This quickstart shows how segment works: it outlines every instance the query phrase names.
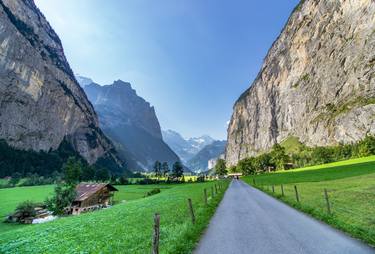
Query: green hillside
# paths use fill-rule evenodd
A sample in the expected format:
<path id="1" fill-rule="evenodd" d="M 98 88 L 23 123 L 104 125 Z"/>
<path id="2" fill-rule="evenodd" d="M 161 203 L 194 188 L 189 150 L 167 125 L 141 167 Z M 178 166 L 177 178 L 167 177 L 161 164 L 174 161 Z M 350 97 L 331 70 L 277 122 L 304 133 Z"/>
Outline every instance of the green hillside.
<path id="1" fill-rule="evenodd" d="M 161 232 L 160 247 L 161 253 L 190 253 L 198 240 L 201 233 L 208 223 L 223 195 L 223 191 L 209 201 L 209 205 L 205 206 L 203 200 L 203 192 L 205 188 L 210 189 L 216 182 L 183 184 L 164 190 L 159 194 L 147 198 L 137 199 L 116 205 L 109 209 L 81 215 L 63 218 L 44 224 L 27 226 L 17 230 L 0 233 L 0 253 L 133 253 L 149 253 L 151 249 L 151 239 L 154 213 L 158 212 L 161 216 Z M 194 226 L 190 219 L 187 203 L 188 198 L 192 198 L 197 220 Z M 226 189 L 228 182 L 222 182 Z"/>
<path id="2" fill-rule="evenodd" d="M 0 189 L 0 203 L 2 204 L 0 207 L 0 218 L 4 218 L 13 212 L 18 204 L 24 201 L 29 200 L 35 202 L 43 202 L 48 197 L 53 194 L 54 189 L 54 185 L 45 185 L 43 186 L 20 187 L 12 188 Z M 115 193 L 114 199 L 115 203 L 119 203 L 136 199 L 143 198 L 147 192 L 155 188 L 159 188 L 162 192 L 165 190 L 175 187 L 177 185 L 129 185 L 115 186 L 119 191 Z M 3 223 L 0 219 L 0 234 L 3 232 L 20 228 L 26 226 L 24 225 Z"/>
<path id="3" fill-rule="evenodd" d="M 365 158 L 355 159 L 311 167 L 261 175 L 252 177 L 251 175 L 242 179 L 253 186 L 255 181 L 256 187 L 303 211 L 308 213 L 372 245 L 375 245 L 375 156 L 371 156 Z M 327 189 L 331 211 L 329 215 L 323 189 Z M 296 202 L 296 195 L 294 186 L 297 186 L 300 202 Z M 284 196 L 282 196 L 281 184 L 283 185 L 284 191 Z"/>

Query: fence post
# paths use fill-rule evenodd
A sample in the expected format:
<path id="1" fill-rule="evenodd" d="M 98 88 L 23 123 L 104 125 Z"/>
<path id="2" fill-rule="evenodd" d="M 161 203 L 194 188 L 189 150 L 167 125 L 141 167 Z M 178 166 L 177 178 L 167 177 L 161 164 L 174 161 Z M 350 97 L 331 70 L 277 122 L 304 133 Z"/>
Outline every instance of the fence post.
<path id="1" fill-rule="evenodd" d="M 154 230 L 153 234 L 152 249 L 152 254 L 159 254 L 159 248 L 160 230 L 160 216 L 157 212 L 154 216 Z"/>
<path id="2" fill-rule="evenodd" d="M 256 185 L 255 178 L 253 178 L 253 185 L 255 186 Z"/>
<path id="3" fill-rule="evenodd" d="M 191 216 L 192 222 L 194 225 L 195 223 L 195 216 L 192 203 L 192 201 L 189 197 L 188 202 L 189 208 Z"/>
<path id="4" fill-rule="evenodd" d="M 294 187 L 295 191 L 296 199 L 299 204 L 300 200 L 297 187 L 296 184 Z"/>
<path id="5" fill-rule="evenodd" d="M 272 185 L 272 192 L 275 193 L 274 185 Z"/>
<path id="6" fill-rule="evenodd" d="M 211 193 L 212 199 L 214 196 L 214 189 L 212 185 L 211 187 Z"/>
<path id="7" fill-rule="evenodd" d="M 284 188 L 282 183 L 281 185 L 281 191 L 283 197 L 284 195 Z"/>
<path id="8" fill-rule="evenodd" d="M 327 207 L 327 210 L 328 214 L 331 214 L 331 208 L 329 200 L 329 196 L 328 195 L 327 189 L 324 189 L 324 194 Z"/>
<path id="9" fill-rule="evenodd" d="M 205 187 L 204 192 L 204 197 L 205 205 L 207 205 L 208 204 L 207 199 L 207 191 Z"/>
<path id="10" fill-rule="evenodd" d="M 215 183 L 215 194 L 217 194 L 218 193 L 217 186 Z"/>

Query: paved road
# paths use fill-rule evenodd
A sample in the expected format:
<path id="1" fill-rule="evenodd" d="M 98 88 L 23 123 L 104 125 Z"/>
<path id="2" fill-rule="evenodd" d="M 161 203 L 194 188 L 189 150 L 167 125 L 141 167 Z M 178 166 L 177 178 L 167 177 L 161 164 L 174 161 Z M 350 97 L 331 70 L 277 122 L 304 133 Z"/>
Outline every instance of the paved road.
<path id="1" fill-rule="evenodd" d="M 234 180 L 229 187 L 208 228 L 197 248 L 194 254 L 291 254 L 300 254 L 304 253 L 315 254 L 360 254 L 375 253 L 375 250 L 368 247 L 360 242 L 348 237 L 342 233 L 295 210 L 275 199 L 249 186 L 243 182 L 238 180 Z"/>

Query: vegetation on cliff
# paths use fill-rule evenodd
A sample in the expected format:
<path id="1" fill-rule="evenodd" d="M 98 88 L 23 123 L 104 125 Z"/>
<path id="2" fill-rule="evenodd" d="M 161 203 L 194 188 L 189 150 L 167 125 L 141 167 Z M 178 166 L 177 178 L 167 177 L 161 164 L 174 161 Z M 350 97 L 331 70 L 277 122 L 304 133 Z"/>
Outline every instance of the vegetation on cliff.
<path id="1" fill-rule="evenodd" d="M 271 151 L 254 157 L 250 157 L 239 161 L 235 169 L 237 171 L 244 173 L 245 175 L 254 174 L 278 170 L 282 170 L 316 165 L 338 161 L 375 155 L 375 136 L 369 135 L 362 140 L 352 144 L 340 144 L 336 146 L 318 147 L 308 147 L 299 142 L 298 138 L 294 137 L 290 137 L 280 144 L 274 145 Z"/>

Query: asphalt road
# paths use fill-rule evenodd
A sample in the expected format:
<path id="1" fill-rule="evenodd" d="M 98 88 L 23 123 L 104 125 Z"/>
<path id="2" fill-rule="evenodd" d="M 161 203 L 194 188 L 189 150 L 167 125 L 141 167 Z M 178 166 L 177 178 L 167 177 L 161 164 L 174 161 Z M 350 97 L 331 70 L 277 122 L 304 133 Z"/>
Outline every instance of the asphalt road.
<path id="1" fill-rule="evenodd" d="M 375 253 L 375 250 L 316 220 L 251 187 L 243 182 L 235 179 L 231 184 L 194 253 L 199 254 L 298 254 L 306 253 L 313 254 L 354 254 Z"/>

